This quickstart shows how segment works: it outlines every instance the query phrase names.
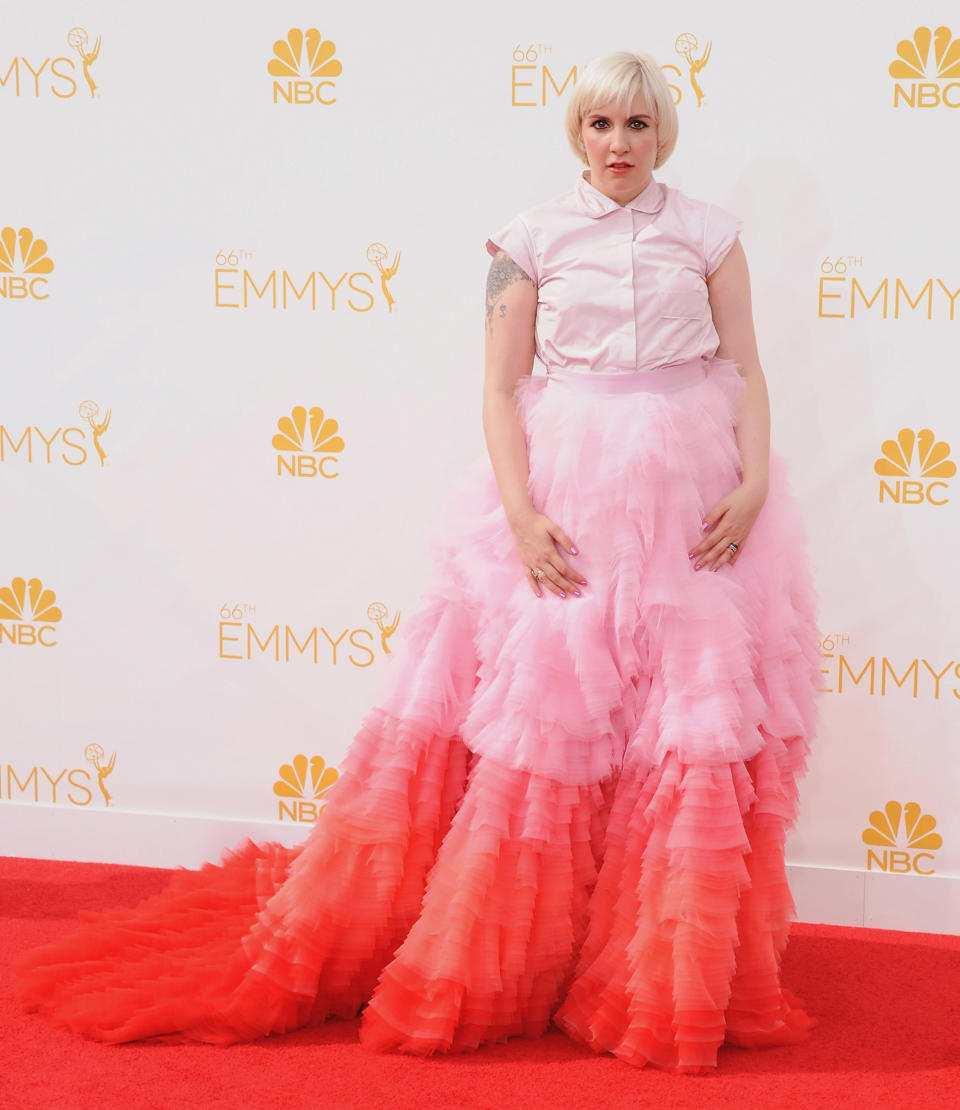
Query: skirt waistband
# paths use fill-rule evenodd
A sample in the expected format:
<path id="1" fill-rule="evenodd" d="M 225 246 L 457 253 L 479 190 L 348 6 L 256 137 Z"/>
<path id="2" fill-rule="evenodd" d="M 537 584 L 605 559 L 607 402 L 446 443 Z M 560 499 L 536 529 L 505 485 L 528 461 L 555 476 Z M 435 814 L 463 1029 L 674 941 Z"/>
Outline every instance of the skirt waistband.
<path id="1" fill-rule="evenodd" d="M 549 385 L 556 385 L 581 393 L 616 395 L 641 392 L 662 393 L 674 392 L 699 383 L 706 378 L 706 361 L 699 358 L 651 370 L 633 371 L 603 371 L 573 370 L 566 368 L 548 368 L 546 378 Z"/>

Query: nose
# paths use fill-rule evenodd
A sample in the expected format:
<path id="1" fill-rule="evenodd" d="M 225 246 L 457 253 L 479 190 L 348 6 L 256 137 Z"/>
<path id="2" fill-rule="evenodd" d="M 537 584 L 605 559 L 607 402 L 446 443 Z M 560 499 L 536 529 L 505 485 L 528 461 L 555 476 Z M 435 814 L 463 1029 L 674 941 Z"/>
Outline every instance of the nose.
<path id="1" fill-rule="evenodd" d="M 612 153 L 621 153 L 629 150 L 629 139 L 627 130 L 619 127 L 615 127 L 611 130 L 610 139 L 610 149 Z"/>

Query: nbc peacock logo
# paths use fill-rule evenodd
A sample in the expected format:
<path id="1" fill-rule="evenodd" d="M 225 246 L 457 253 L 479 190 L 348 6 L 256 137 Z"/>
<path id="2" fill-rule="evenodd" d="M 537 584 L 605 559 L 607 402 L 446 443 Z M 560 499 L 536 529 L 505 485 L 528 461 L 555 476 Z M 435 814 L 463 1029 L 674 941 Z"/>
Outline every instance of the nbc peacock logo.
<path id="1" fill-rule="evenodd" d="M 289 104 L 312 104 L 331 105 L 336 102 L 335 81 L 342 73 L 342 64 L 336 56 L 336 45 L 330 38 L 324 39 L 317 28 L 301 29 L 292 27 L 284 38 L 274 42 L 273 55 L 267 66 L 268 73 L 273 77 L 273 103 L 278 103 L 282 100 Z"/>
<path id="2" fill-rule="evenodd" d="M 299 405 L 292 409 L 290 415 L 281 417 L 277 422 L 277 433 L 273 436 L 272 445 L 277 452 L 276 471 L 279 476 L 336 478 L 339 474 L 338 465 L 340 452 L 344 451 L 345 443 L 339 432 L 339 423 L 327 415 L 321 407 L 315 405 L 309 409 Z"/>
<path id="3" fill-rule="evenodd" d="M 893 107 L 930 108 L 944 106 L 953 108 L 960 107 L 960 41 L 953 38 L 951 29 L 943 25 L 934 30 L 922 26 L 916 28 L 911 38 L 900 41 L 896 49 L 897 58 L 889 64 L 889 75 L 895 79 Z"/>
<path id="4" fill-rule="evenodd" d="M 900 504 L 918 504 L 927 503 L 934 506 L 942 506 L 948 503 L 949 486 L 947 480 L 953 478 L 957 471 L 956 463 L 950 459 L 950 445 L 944 441 L 938 441 L 931 429 L 925 428 L 917 432 L 903 427 L 895 439 L 887 440 L 882 444 L 880 457 L 874 462 L 874 471 L 881 479 L 879 486 L 879 502 L 891 501 Z"/>
<path id="5" fill-rule="evenodd" d="M 47 241 L 36 237 L 31 228 L 6 226 L 0 229 L 0 298 L 15 301 L 48 299 L 47 284 L 48 275 L 54 271 L 54 263 L 47 253 Z"/>
<path id="6" fill-rule="evenodd" d="M 327 764 L 321 756 L 315 755 L 309 758 L 303 754 L 297 754 L 291 762 L 281 766 L 272 790 L 278 799 L 278 820 L 286 819 L 302 822 L 313 822 L 324 807 L 321 801 L 339 777 L 339 773 L 336 768 Z"/>
<path id="7" fill-rule="evenodd" d="M 897 801 L 888 801 L 883 809 L 870 813 L 868 826 L 862 832 L 861 839 L 867 846 L 867 870 L 878 870 L 891 873 L 927 875 L 934 874 L 932 853 L 941 848 L 943 843 L 941 835 L 935 832 L 936 822 L 935 817 L 923 813 L 917 802 L 909 802 L 904 805 Z M 879 855 L 875 848 L 881 849 Z"/>
<path id="8" fill-rule="evenodd" d="M 56 645 L 56 627 L 62 618 L 62 611 L 56 604 L 56 596 L 53 590 L 45 587 L 39 578 L 24 579 L 16 576 L 9 586 L 0 587 L 0 646 L 8 642 L 13 645 L 51 647 Z"/>

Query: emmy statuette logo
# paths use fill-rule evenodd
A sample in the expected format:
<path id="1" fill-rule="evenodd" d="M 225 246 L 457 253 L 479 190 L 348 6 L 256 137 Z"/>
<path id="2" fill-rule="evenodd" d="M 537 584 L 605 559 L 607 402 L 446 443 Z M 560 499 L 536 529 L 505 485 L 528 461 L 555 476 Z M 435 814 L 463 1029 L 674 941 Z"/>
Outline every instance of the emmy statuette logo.
<path id="1" fill-rule="evenodd" d="M 277 311 L 304 309 L 312 312 L 346 310 L 358 313 L 368 313 L 381 302 L 376 293 L 377 285 L 387 312 L 393 312 L 397 301 L 391 283 L 399 270 L 401 251 L 395 251 L 391 260 L 391 251 L 382 241 L 373 241 L 366 249 L 365 256 L 369 269 L 353 268 L 358 263 L 337 263 L 333 260 L 325 260 L 314 269 L 275 267 L 266 270 L 260 263 L 261 251 L 254 264 L 254 252 L 248 249 L 219 250 L 217 254 L 214 275 L 214 303 L 217 308 L 236 309 L 267 308 Z"/>
<path id="2" fill-rule="evenodd" d="M 584 66 L 575 64 L 570 65 L 554 60 L 552 43 L 543 40 L 526 43 L 518 43 L 513 47 L 510 81 L 510 103 L 512 107 L 544 107 L 563 97 L 565 93 L 574 89 Z M 699 79 L 710 59 L 712 51 L 712 39 L 701 50 L 697 36 L 691 32 L 682 32 L 674 40 L 674 50 L 686 64 L 686 75 L 678 64 L 666 63 L 661 66 L 676 104 L 683 102 L 686 82 L 692 91 L 698 108 L 705 106 L 706 96 Z"/>
<path id="3" fill-rule="evenodd" d="M 698 108 L 702 107 L 706 97 L 697 77 L 707 65 L 712 51 L 712 41 L 708 41 L 700 57 L 696 57 L 699 47 L 697 37 L 689 32 L 684 32 L 678 36 L 675 42 L 675 50 L 687 62 L 689 83 L 696 97 L 696 104 Z"/>
<path id="4" fill-rule="evenodd" d="M 84 752 L 86 760 L 92 764 L 97 774 L 97 783 L 104 800 L 105 806 L 109 808 L 112 803 L 112 796 L 106 787 L 106 779 L 113 772 L 116 762 L 116 752 L 113 752 L 108 760 L 105 755 L 105 751 L 99 743 L 94 742 L 87 745 Z"/>
<path id="5" fill-rule="evenodd" d="M 80 90 L 80 80 L 77 74 L 77 62 L 72 55 L 46 56 L 38 61 L 35 54 L 32 60 L 24 54 L 16 55 L 7 63 L 0 54 L 0 95 L 35 99 L 50 96 L 59 101 L 71 100 Z M 100 55 L 101 40 L 99 34 L 91 48 L 86 30 L 81 27 L 73 27 L 65 34 L 66 42 L 78 59 L 81 72 L 91 99 L 99 98 L 99 90 L 91 69 Z"/>
<path id="6" fill-rule="evenodd" d="M 373 621 L 380 631 L 381 647 L 385 655 L 391 653 L 388 641 L 396 631 L 400 620 L 401 610 L 397 611 L 392 621 L 388 621 L 389 613 L 387 606 L 380 602 L 372 602 L 367 609 L 367 617 Z"/>
<path id="7" fill-rule="evenodd" d="M 81 808 L 91 805 L 95 798 L 92 771 L 82 766 L 62 766 L 59 770 L 47 763 L 37 763 L 28 768 L 22 764 L 0 763 L 0 800 L 17 804 L 28 804 L 61 806 L 65 805 Z M 106 780 L 116 766 L 117 752 L 113 752 L 107 760 L 103 747 L 97 742 L 87 744 L 84 753 L 85 761 L 92 765 L 105 808 L 112 808 L 113 798 L 106 785 Z"/>
<path id="8" fill-rule="evenodd" d="M 79 415 L 85 419 L 89 425 L 92 433 L 93 444 L 100 461 L 100 467 L 105 466 L 107 456 L 101 443 L 101 437 L 109 427 L 112 411 L 108 409 L 101 420 L 99 407 L 95 401 L 85 399 L 78 408 Z"/>
<path id="9" fill-rule="evenodd" d="M 29 425 L 18 427 L 0 423 L 0 463 L 49 465 L 63 463 L 70 467 L 82 467 L 85 462 L 98 458 L 100 467 L 108 466 L 107 453 L 101 440 L 110 425 L 111 409 L 102 413 L 97 401 L 85 400 L 78 407 L 77 412 L 88 427 L 58 425 L 51 430 L 50 423 Z M 92 437 L 93 451 L 89 450 L 88 436 Z"/>
<path id="10" fill-rule="evenodd" d="M 374 264 L 380 276 L 381 291 L 386 302 L 388 310 L 392 312 L 396 302 L 388 287 L 388 283 L 395 275 L 399 267 L 400 251 L 396 253 L 392 262 L 385 265 L 389 252 L 385 245 L 375 241 L 367 249 L 366 256 L 368 261 Z"/>
<path id="11" fill-rule="evenodd" d="M 398 629 L 401 613 L 399 609 L 391 619 L 388 607 L 380 601 L 374 601 L 367 607 L 366 614 L 376 631 L 364 626 L 345 627 L 341 624 L 269 623 L 258 614 L 256 606 L 250 603 L 221 606 L 219 612 L 219 636 L 218 657 L 223 660 L 244 661 L 271 661 L 275 663 L 311 663 L 315 665 L 345 666 L 363 669 L 373 665 L 383 655 L 391 654 L 390 641 Z"/>
<path id="12" fill-rule="evenodd" d="M 91 98 L 97 95 L 97 86 L 91 74 L 90 69 L 99 56 L 101 43 L 99 35 L 93 47 L 89 48 L 87 31 L 80 27 L 74 27 L 68 33 L 67 40 L 70 46 L 74 48 L 81 60 L 83 76 L 88 86 Z"/>

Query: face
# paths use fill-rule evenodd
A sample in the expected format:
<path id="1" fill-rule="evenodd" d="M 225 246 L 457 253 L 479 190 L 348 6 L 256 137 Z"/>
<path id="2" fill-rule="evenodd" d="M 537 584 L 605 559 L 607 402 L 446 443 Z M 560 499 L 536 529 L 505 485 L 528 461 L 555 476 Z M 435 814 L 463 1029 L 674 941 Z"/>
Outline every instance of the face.
<path id="1" fill-rule="evenodd" d="M 584 116 L 581 126 L 581 135 L 589 166 L 591 184 L 607 196 L 622 205 L 630 203 L 650 182 L 657 155 L 657 127 L 653 116 L 642 95 L 638 94 L 626 110 L 611 103 L 594 108 Z"/>

